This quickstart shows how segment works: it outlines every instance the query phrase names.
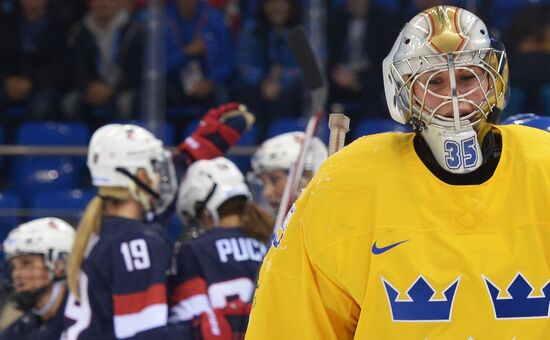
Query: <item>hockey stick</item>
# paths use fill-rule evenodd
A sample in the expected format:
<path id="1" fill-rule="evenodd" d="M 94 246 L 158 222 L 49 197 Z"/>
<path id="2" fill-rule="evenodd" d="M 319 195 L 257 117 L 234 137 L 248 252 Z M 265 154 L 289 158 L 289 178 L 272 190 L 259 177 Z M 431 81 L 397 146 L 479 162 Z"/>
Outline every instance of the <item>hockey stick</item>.
<path id="1" fill-rule="evenodd" d="M 328 126 L 329 124 L 330 134 L 328 148 L 328 155 L 330 156 L 341 149 L 344 146 L 346 133 L 349 131 L 350 119 L 346 115 L 339 113 L 333 113 L 329 115 L 329 119 Z"/>
<path id="2" fill-rule="evenodd" d="M 288 38 L 288 45 L 302 72 L 305 82 L 309 89 L 311 96 L 313 116 L 309 120 L 306 128 L 305 135 L 301 143 L 299 155 L 288 176 L 279 207 L 275 222 L 275 227 L 280 226 L 291 205 L 295 198 L 294 196 L 297 191 L 303 173 L 305 154 L 308 150 L 321 118 L 327 95 L 327 90 L 321 68 L 316 59 L 305 33 L 305 29 L 300 26 L 290 30 Z"/>

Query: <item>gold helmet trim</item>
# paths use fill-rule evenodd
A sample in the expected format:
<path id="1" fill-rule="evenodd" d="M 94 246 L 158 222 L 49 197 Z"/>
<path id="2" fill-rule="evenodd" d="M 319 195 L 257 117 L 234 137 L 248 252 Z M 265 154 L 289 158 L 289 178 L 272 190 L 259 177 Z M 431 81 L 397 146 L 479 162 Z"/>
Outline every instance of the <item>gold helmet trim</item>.
<path id="1" fill-rule="evenodd" d="M 459 20 L 461 9 L 454 7 L 438 6 L 429 9 L 423 12 L 429 21 L 430 27 L 430 35 L 427 39 L 427 44 L 433 48 L 437 53 L 454 52 L 461 51 L 466 44 L 468 37 L 463 34 L 460 27 Z"/>

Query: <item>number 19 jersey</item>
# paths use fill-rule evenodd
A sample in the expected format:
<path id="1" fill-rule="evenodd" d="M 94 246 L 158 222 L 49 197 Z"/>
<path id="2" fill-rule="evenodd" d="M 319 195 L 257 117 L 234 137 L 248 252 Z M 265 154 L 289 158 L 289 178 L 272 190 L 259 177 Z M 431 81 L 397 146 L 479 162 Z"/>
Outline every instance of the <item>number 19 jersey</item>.
<path id="1" fill-rule="evenodd" d="M 166 282 L 165 273 L 169 266 L 170 252 L 164 241 L 155 233 L 149 230 L 147 226 L 138 221 L 116 217 L 105 217 L 102 222 L 100 235 L 93 235 L 88 244 L 79 279 L 80 301 L 76 301 L 74 296 L 70 293 L 65 311 L 66 324 L 62 339 L 73 340 L 94 339 L 130 339 L 144 336 L 151 339 L 161 339 L 165 337 L 168 312 Z"/>

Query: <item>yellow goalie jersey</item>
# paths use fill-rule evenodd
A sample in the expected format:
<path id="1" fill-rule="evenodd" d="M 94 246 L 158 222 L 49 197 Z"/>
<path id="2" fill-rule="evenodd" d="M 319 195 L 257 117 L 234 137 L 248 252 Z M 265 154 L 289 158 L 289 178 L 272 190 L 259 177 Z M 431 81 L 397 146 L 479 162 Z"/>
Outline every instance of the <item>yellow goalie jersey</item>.
<path id="1" fill-rule="evenodd" d="M 246 339 L 308 339 L 503 340 L 550 339 L 550 133 L 521 126 L 498 126 L 504 149 L 493 177 L 479 185 L 449 185 L 436 178 L 423 164 L 414 151 L 412 134 L 388 133 L 364 137 L 330 158 L 303 193 L 279 229 L 262 266 Z"/>

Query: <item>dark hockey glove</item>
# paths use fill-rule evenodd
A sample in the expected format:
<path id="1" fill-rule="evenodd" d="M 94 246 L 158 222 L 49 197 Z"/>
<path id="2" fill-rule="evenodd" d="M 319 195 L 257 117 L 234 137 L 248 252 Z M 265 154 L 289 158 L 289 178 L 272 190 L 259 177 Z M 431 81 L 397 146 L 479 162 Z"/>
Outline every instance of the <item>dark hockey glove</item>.
<path id="1" fill-rule="evenodd" d="M 186 161 L 190 163 L 196 160 L 207 159 L 211 159 L 222 155 L 232 146 L 238 142 L 242 134 L 253 126 L 255 119 L 254 115 L 250 113 L 245 105 L 237 103 L 227 103 L 216 108 L 210 109 L 204 116 L 199 123 L 197 129 L 178 146 L 178 151 L 188 156 Z"/>

